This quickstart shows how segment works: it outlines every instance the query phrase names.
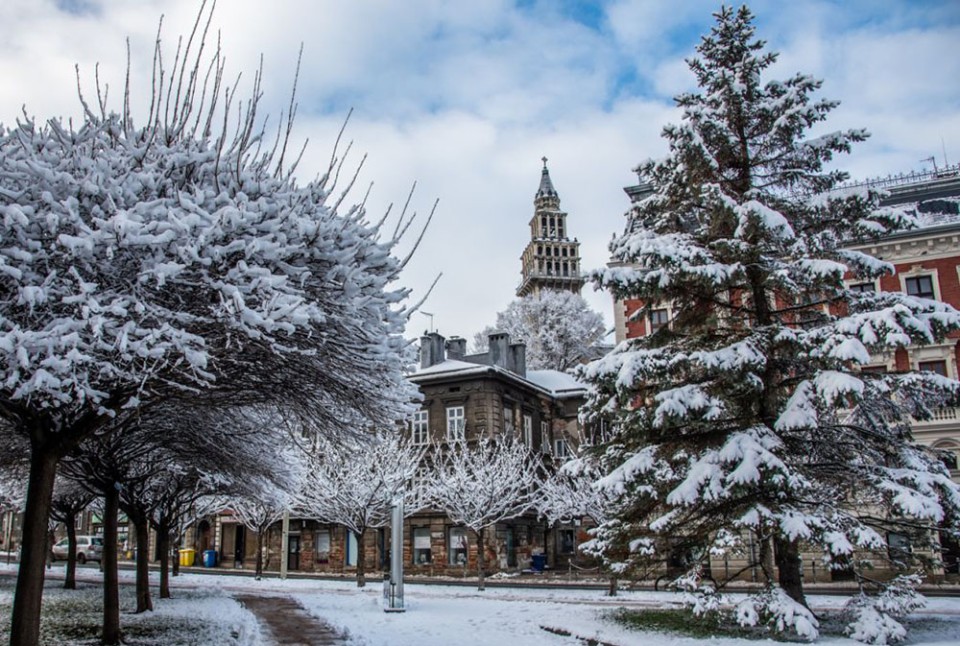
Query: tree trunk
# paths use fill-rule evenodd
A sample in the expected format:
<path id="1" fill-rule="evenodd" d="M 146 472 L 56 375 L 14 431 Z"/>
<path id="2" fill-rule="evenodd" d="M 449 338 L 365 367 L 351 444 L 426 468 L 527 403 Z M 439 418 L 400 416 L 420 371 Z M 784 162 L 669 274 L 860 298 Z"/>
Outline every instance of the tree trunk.
<path id="1" fill-rule="evenodd" d="M 607 596 L 617 596 L 618 586 L 618 580 L 617 575 L 611 574 L 609 581 L 607 592 Z"/>
<path id="2" fill-rule="evenodd" d="M 68 556 L 64 584 L 64 589 L 76 589 L 77 538 L 76 537 L 75 514 L 66 514 L 66 525 L 68 541 Z"/>
<path id="3" fill-rule="evenodd" d="M 778 538 L 776 542 L 776 564 L 779 571 L 779 583 L 782 589 L 793 599 L 802 605 L 807 606 L 803 589 L 801 565 L 802 564 L 799 553 L 799 546 L 796 540 L 790 541 Z"/>
<path id="4" fill-rule="evenodd" d="M 105 646 L 114 646 L 120 644 L 121 635 L 120 630 L 119 589 L 117 555 L 117 544 L 118 540 L 117 519 L 119 504 L 119 490 L 114 486 L 107 486 L 104 495 L 104 513 L 103 522 L 104 532 L 102 556 L 103 561 L 103 609 L 102 642 Z"/>
<path id="5" fill-rule="evenodd" d="M 47 535 L 55 475 L 59 457 L 52 455 L 42 444 L 33 443 L 31 450 L 31 461 L 20 546 L 21 553 L 18 577 L 13 601 L 10 646 L 36 646 L 39 641 L 40 620 L 45 570 Z"/>
<path id="6" fill-rule="evenodd" d="M 170 559 L 170 531 L 166 521 L 161 520 L 158 524 L 157 532 L 157 536 L 160 564 L 160 575 L 159 594 L 161 599 L 171 598 L 169 581 Z"/>
<path id="7" fill-rule="evenodd" d="M 775 579 L 775 574 L 774 570 L 775 566 L 772 538 L 763 536 L 758 533 L 759 554 L 760 566 L 764 576 L 766 585 L 771 585 Z"/>
<path id="8" fill-rule="evenodd" d="M 179 576 L 180 572 L 179 567 L 179 553 L 182 546 L 183 538 L 181 534 L 176 537 L 174 548 L 175 546 L 175 557 L 173 560 L 172 574 L 174 577 Z"/>
<path id="9" fill-rule="evenodd" d="M 149 584 L 149 524 L 144 514 L 138 512 L 133 518 L 136 535 L 136 544 L 137 548 L 136 559 L 136 613 L 141 613 L 153 609 Z"/>
<path id="10" fill-rule="evenodd" d="M 364 538 L 366 529 L 365 529 L 357 533 L 357 568 L 356 573 L 357 587 L 365 587 L 365 543 Z"/>
<path id="11" fill-rule="evenodd" d="M 475 531 L 477 538 L 477 556 L 478 578 L 478 591 L 485 591 L 485 586 L 484 539 L 484 529 L 482 528 Z"/>
<path id="12" fill-rule="evenodd" d="M 255 570 L 255 579 L 259 580 L 262 578 L 263 566 L 263 537 L 264 531 L 257 531 L 257 542 L 256 553 L 257 551 Z"/>

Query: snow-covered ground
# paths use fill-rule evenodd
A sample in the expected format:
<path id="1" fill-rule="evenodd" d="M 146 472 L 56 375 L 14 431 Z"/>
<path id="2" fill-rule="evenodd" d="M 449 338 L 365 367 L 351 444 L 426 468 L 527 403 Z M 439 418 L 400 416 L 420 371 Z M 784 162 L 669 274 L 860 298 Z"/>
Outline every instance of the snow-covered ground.
<path id="1" fill-rule="evenodd" d="M 598 590 L 507 588 L 489 588 L 484 593 L 470 587 L 437 585 L 407 584 L 405 591 L 407 613 L 384 613 L 381 603 L 382 588 L 376 580 L 360 591 L 351 578 L 340 581 L 301 579 L 256 581 L 251 577 L 187 573 L 173 579 L 175 600 L 155 600 L 157 611 L 167 618 L 202 616 L 204 623 L 219 622 L 234 626 L 250 626 L 251 613 L 223 595 L 258 593 L 264 595 L 291 595 L 310 612 L 348 635 L 350 644 L 403 646 L 476 645 L 493 644 L 551 645 L 583 643 L 548 631 L 544 627 L 616 645 L 673 646 L 703 643 L 698 639 L 668 634 L 632 631 L 609 620 L 609 614 L 617 608 L 663 607 L 678 601 L 674 593 L 641 591 L 623 593 L 611 599 Z M 926 609 L 916 615 L 926 620 L 914 624 L 908 644 L 955 646 L 960 643 L 960 598 L 930 598 Z M 810 602 L 816 611 L 841 606 L 845 597 L 810 595 Z M 253 630 L 241 630 L 235 643 L 241 646 L 266 646 Z M 714 638 L 711 643 L 726 646 L 757 645 L 757 640 Z M 847 638 L 823 637 L 816 643 L 824 645 L 857 644 Z M 101 576 L 94 570 L 82 569 L 81 579 L 96 581 Z M 194 598 L 193 590 L 210 592 L 212 599 Z M 0 564 L 0 573 L 9 573 L 17 567 Z M 130 581 L 134 572 L 124 570 L 120 577 Z M 182 600 L 189 588 L 193 599 Z"/>

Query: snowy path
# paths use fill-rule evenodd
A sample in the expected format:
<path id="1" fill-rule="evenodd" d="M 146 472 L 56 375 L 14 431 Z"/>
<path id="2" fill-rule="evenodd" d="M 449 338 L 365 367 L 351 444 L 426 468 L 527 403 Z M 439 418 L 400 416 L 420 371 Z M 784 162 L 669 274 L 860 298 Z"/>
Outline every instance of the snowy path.
<path id="1" fill-rule="evenodd" d="M 278 646 L 333 646 L 346 643 L 332 627 L 307 613 L 301 605 L 288 596 L 247 595 L 236 595 L 235 599 L 254 614 L 261 626 L 262 638 Z"/>

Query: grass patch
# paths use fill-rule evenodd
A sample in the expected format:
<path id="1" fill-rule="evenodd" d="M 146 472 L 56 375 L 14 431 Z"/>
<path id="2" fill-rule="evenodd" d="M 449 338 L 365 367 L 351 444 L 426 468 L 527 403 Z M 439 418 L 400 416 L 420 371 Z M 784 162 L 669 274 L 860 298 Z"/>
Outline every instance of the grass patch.
<path id="1" fill-rule="evenodd" d="M 708 638 L 717 636 L 765 639 L 775 637 L 765 630 L 745 628 L 735 623 L 719 620 L 715 617 L 696 617 L 691 611 L 680 608 L 657 608 L 638 610 L 619 609 L 610 613 L 610 617 L 614 622 L 634 630 L 662 632 L 698 638 Z"/>
<path id="2" fill-rule="evenodd" d="M 254 642 L 255 622 L 245 626 L 234 610 L 237 602 L 216 592 L 194 591 L 177 591 L 175 599 L 162 600 L 154 596 L 153 600 L 155 611 L 137 614 L 131 612 L 136 605 L 134 586 L 124 585 L 120 587 L 121 629 L 125 646 L 206 646 L 210 644 L 229 646 L 244 646 Z M 63 590 L 61 581 L 49 581 L 45 587 L 41 619 L 40 646 L 94 646 L 100 643 L 102 619 L 102 588 L 98 585 L 78 584 L 78 590 Z M 0 644 L 10 640 L 10 622 L 13 598 L 10 580 L 0 579 Z M 220 611 L 225 616 L 218 622 Z"/>

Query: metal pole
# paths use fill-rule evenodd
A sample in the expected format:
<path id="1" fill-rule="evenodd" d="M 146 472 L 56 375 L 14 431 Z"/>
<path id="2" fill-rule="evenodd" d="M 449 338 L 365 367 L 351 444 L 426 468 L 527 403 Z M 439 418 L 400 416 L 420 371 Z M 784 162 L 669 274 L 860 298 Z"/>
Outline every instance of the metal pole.
<path id="1" fill-rule="evenodd" d="M 7 551 L 6 561 L 8 565 L 11 561 L 11 556 L 12 548 L 11 543 L 13 526 L 14 516 L 14 511 L 10 511 L 6 512 L 5 535 L 4 545 Z"/>
<path id="2" fill-rule="evenodd" d="M 391 557 L 390 580 L 390 592 L 387 606 L 383 609 L 388 612 L 404 612 L 403 569 L 403 528 L 404 520 L 403 503 L 402 498 L 394 502 L 391 521 Z"/>
<path id="3" fill-rule="evenodd" d="M 290 522 L 289 512 L 284 512 L 282 519 L 282 535 L 280 561 L 280 579 L 287 579 L 288 561 L 289 526 Z"/>

